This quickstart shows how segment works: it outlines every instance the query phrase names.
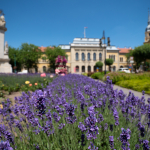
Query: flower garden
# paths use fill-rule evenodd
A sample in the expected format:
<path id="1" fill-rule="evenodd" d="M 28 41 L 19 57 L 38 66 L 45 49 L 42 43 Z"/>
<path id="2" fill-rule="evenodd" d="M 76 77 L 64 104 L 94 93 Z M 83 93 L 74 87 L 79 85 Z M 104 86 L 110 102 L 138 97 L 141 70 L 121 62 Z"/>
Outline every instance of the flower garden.
<path id="1" fill-rule="evenodd" d="M 22 91 L 26 91 L 24 92 L 30 91 L 34 91 L 38 89 L 42 89 L 42 87 L 46 87 L 50 81 L 51 82 L 55 76 L 55 74 L 43 74 L 45 73 L 41 74 L 2 74 L 1 72 L 0 77 L 0 97 L 3 97 L 3 92 L 1 91 L 7 91 L 10 95 L 13 92 Z"/>
<path id="2" fill-rule="evenodd" d="M 150 122 L 150 99 L 145 100 L 143 90 L 143 95 L 140 99 L 130 92 L 127 96 L 121 91 L 113 90 L 112 81 L 107 77 L 106 84 L 94 80 L 82 75 L 68 74 L 69 75 L 55 77 L 48 85 L 32 92 L 22 92 L 22 96 L 18 97 L 15 97 L 15 105 L 12 106 L 11 101 L 8 99 L 4 102 L 0 108 L 0 116 L 1 120 L 0 129 L 0 139 L 1 137 L 0 149 L 11 150 L 15 149 L 20 150 L 86 150 L 88 149 L 93 150 L 99 149 L 100 150 L 138 150 L 136 149 L 145 150 L 149 150 L 149 142 L 150 138 L 149 134 Z M 142 116 L 146 116 L 144 120 L 141 120 Z M 145 103 L 147 100 L 148 104 Z"/>

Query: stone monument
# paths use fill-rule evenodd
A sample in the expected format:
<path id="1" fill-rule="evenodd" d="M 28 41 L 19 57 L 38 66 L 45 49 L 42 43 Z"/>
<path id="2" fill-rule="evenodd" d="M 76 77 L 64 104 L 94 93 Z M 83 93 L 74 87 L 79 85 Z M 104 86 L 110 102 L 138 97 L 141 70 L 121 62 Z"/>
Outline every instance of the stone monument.
<path id="1" fill-rule="evenodd" d="M 12 68 L 10 64 L 9 63 L 9 59 L 10 61 L 8 54 L 8 44 L 9 43 L 5 42 L 5 49 L 4 46 L 4 41 L 5 31 L 7 31 L 7 28 L 5 26 L 6 24 L 3 12 L 0 10 L 0 73 L 12 73 Z"/>

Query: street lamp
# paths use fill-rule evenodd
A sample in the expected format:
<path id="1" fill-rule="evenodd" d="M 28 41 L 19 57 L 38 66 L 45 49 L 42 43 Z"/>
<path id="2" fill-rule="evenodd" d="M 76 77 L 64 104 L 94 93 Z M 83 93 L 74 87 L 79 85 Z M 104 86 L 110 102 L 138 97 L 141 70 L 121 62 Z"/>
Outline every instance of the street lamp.
<path id="1" fill-rule="evenodd" d="M 14 64 L 15 74 L 16 72 L 16 64 L 15 53 L 14 55 Z"/>

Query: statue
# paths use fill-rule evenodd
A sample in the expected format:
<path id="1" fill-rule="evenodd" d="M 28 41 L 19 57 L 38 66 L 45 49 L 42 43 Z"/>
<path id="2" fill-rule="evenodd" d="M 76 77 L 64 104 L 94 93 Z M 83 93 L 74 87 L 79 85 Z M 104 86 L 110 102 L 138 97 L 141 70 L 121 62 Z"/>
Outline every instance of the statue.
<path id="1" fill-rule="evenodd" d="M 5 45 L 5 54 L 8 54 L 8 44 L 6 40 Z"/>
<path id="2" fill-rule="evenodd" d="M 99 44 L 101 48 L 102 46 L 102 41 L 103 40 L 99 39 Z"/>
<path id="3" fill-rule="evenodd" d="M 3 14 L 2 10 L 0 10 L 0 27 L 5 27 L 5 21 L 4 12 Z"/>
<path id="4" fill-rule="evenodd" d="M 107 45 L 110 46 L 110 38 L 108 36 L 107 41 L 108 41 Z"/>

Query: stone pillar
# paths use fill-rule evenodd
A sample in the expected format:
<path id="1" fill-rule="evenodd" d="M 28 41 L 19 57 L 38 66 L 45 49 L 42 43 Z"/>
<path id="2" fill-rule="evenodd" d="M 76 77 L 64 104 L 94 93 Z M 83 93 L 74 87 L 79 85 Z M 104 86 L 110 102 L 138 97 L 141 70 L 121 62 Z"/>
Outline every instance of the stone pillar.
<path id="1" fill-rule="evenodd" d="M 1 29 L 0 30 L 0 58 L 4 58 L 4 35 L 5 31 Z"/>
<path id="2" fill-rule="evenodd" d="M 91 72 L 94 72 L 94 67 L 95 66 L 91 65 Z"/>

